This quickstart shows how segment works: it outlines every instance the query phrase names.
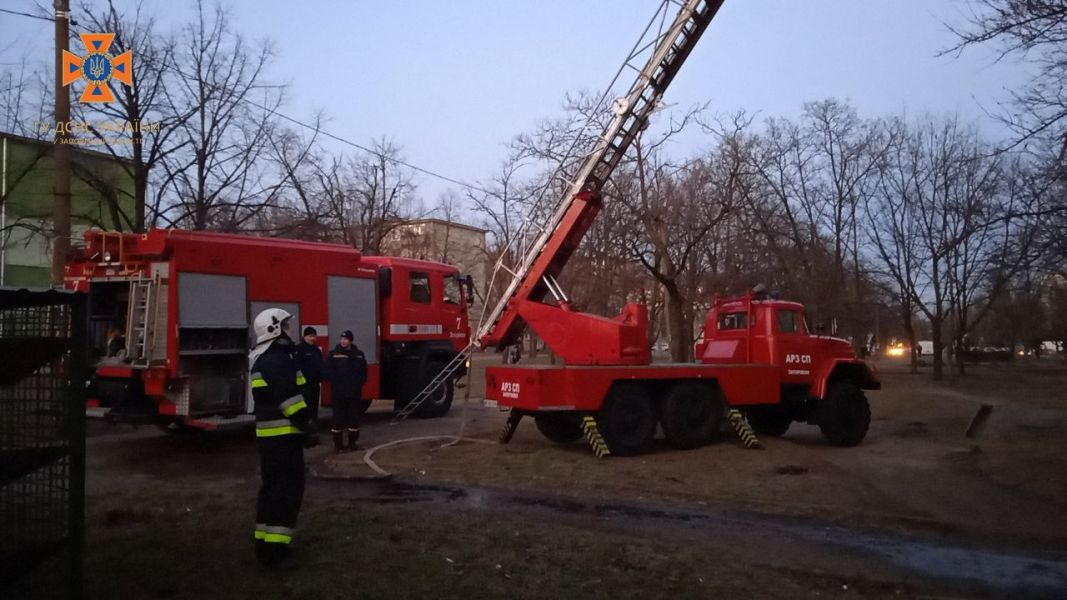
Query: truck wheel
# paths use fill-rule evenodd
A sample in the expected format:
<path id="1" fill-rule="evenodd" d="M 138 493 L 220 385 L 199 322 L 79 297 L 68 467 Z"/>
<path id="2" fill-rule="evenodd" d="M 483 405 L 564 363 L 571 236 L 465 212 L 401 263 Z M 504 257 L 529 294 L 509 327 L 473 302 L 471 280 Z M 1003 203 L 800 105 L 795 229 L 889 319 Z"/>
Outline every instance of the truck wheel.
<path id="1" fill-rule="evenodd" d="M 612 387 L 597 416 L 597 420 L 600 431 L 612 454 L 623 456 L 640 454 L 651 444 L 657 423 L 657 414 L 649 392 L 641 385 L 625 384 Z"/>
<path id="2" fill-rule="evenodd" d="M 416 411 L 416 416 L 423 418 L 433 418 L 443 416 L 449 412 L 454 396 L 453 380 L 449 379 L 437 388 L 430 397 L 425 399 Z M 437 360 L 431 360 L 426 362 L 419 379 L 418 388 L 411 397 L 413 398 L 420 392 L 447 366 L 444 362 Z"/>
<path id="3" fill-rule="evenodd" d="M 870 410 L 868 401 L 862 390 L 853 381 L 841 381 L 832 385 L 826 398 L 820 402 L 818 413 L 818 423 L 823 435 L 831 444 L 844 447 L 856 445 L 863 440 L 868 430 L 870 421 Z"/>
<path id="4" fill-rule="evenodd" d="M 534 416 L 536 427 L 546 438 L 557 443 L 571 443 L 581 438 L 584 434 L 579 418 L 576 414 L 567 412 L 554 412 L 550 413 L 541 413 Z"/>
<path id="5" fill-rule="evenodd" d="M 787 410 L 782 405 L 769 405 L 765 406 L 753 406 L 746 409 L 745 414 L 749 424 L 757 433 L 773 436 L 782 436 L 787 432 L 793 420 Z"/>
<path id="6" fill-rule="evenodd" d="M 664 400 L 660 422 L 667 440 L 676 448 L 689 449 L 699 447 L 708 443 L 721 426 L 724 406 L 717 389 L 711 386 L 695 382 L 684 382 L 673 386 L 668 392 Z"/>

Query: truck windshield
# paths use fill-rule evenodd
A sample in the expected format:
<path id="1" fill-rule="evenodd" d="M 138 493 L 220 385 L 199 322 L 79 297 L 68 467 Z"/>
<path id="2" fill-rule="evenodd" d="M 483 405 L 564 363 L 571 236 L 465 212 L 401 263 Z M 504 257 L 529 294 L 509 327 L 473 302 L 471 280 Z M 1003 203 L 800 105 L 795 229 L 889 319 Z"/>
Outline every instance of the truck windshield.
<path id="1" fill-rule="evenodd" d="M 452 304 L 460 304 L 461 300 L 461 292 L 460 283 L 458 277 L 454 275 L 445 276 L 444 283 L 444 302 Z"/>
<path id="2" fill-rule="evenodd" d="M 798 311 L 792 310 L 778 310 L 777 315 L 780 333 L 799 333 L 802 326 Z"/>
<path id="3" fill-rule="evenodd" d="M 732 312 L 720 314 L 718 318 L 718 328 L 720 331 L 727 330 L 735 330 L 747 328 L 747 312 Z"/>

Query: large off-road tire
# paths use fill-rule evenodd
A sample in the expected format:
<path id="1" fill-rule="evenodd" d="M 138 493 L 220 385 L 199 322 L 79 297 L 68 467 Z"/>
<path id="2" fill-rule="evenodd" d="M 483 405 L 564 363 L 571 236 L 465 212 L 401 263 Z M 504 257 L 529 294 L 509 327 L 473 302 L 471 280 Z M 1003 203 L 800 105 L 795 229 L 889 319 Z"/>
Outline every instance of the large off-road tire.
<path id="1" fill-rule="evenodd" d="M 425 399 L 413 415 L 420 418 L 433 418 L 443 416 L 449 412 L 454 396 L 453 380 L 449 379 L 440 385 L 429 398 Z M 412 399 L 416 396 L 447 366 L 445 362 L 438 360 L 427 360 L 419 376 L 417 389 L 408 397 Z"/>
<path id="2" fill-rule="evenodd" d="M 550 412 L 548 413 L 539 413 L 534 416 L 536 427 L 545 437 L 554 442 L 561 443 L 571 443 L 581 438 L 583 433 L 579 416 L 575 413 L 569 412 Z"/>
<path id="3" fill-rule="evenodd" d="M 614 386 L 609 393 L 596 418 L 598 427 L 612 454 L 621 456 L 636 455 L 646 450 L 652 442 L 655 433 L 658 417 L 656 409 L 649 392 L 645 387 L 637 384 L 623 384 Z"/>
<path id="4" fill-rule="evenodd" d="M 760 434 L 774 436 L 782 436 L 787 432 L 793 420 L 786 408 L 780 405 L 749 406 L 744 412 L 749 424 L 754 431 Z"/>
<path id="5" fill-rule="evenodd" d="M 823 435 L 831 444 L 844 447 L 855 446 L 863 440 L 868 430 L 870 422 L 870 410 L 868 401 L 864 393 L 854 382 L 846 380 L 833 383 L 826 398 L 819 403 L 818 414 L 818 423 Z"/>
<path id="6" fill-rule="evenodd" d="M 673 446 L 683 449 L 695 448 L 707 444 L 720 429 L 724 410 L 724 405 L 718 389 L 713 386 L 697 382 L 682 382 L 671 387 L 664 398 L 660 421 L 666 438 Z"/>

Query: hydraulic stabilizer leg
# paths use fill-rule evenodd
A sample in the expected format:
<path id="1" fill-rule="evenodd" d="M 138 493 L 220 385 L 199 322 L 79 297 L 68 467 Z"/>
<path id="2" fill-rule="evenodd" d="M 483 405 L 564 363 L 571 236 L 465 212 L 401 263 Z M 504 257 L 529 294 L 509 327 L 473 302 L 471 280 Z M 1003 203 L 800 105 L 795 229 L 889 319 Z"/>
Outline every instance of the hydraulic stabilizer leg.
<path id="1" fill-rule="evenodd" d="M 747 449 L 763 449 L 763 447 L 740 411 L 736 409 L 729 409 L 729 419 L 741 441 Z"/>
<path id="2" fill-rule="evenodd" d="M 510 442 L 519 423 L 523 415 L 522 411 L 512 409 L 502 430 L 498 439 L 499 443 L 506 444 Z"/>
<path id="3" fill-rule="evenodd" d="M 582 426 L 586 439 L 594 453 L 599 458 L 604 458 L 610 455 L 611 453 L 606 442 L 600 433 L 594 416 L 587 415 L 583 417 Z"/>

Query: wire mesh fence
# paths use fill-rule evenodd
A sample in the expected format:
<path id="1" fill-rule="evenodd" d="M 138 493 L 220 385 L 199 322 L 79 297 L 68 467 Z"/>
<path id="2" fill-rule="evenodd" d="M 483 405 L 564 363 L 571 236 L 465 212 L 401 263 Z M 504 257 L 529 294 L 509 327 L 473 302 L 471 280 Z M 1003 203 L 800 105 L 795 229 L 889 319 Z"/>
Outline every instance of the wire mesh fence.
<path id="1" fill-rule="evenodd" d="M 0 289 L 0 476 L 0 596 L 16 598 L 58 598 L 77 597 L 81 590 L 84 520 L 84 462 L 85 311 L 84 295 L 60 292 Z"/>

